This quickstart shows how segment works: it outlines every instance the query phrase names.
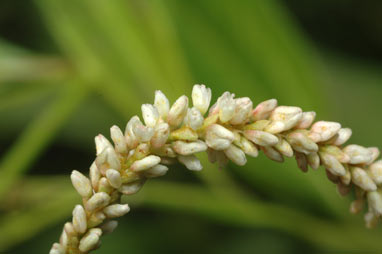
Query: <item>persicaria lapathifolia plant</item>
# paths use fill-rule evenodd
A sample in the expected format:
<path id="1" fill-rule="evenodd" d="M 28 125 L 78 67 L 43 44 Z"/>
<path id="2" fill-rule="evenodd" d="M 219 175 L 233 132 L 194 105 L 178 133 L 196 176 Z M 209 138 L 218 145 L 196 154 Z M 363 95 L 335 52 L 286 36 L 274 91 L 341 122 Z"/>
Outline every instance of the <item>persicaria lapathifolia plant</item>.
<path id="1" fill-rule="evenodd" d="M 111 127 L 111 136 L 114 146 L 102 135 L 95 137 L 97 156 L 90 168 L 90 179 L 77 171 L 72 171 L 71 178 L 74 187 L 82 197 L 84 204 L 75 206 L 72 221 L 65 224 L 59 243 L 54 243 L 49 254 L 80 253 L 87 253 L 99 247 L 101 235 L 112 232 L 117 226 L 116 218 L 124 215 L 130 211 L 128 204 L 120 204 L 121 195 L 130 195 L 139 191 L 147 179 L 161 176 L 167 173 L 168 165 L 179 162 L 185 165 L 189 170 L 199 171 L 203 168 L 195 153 L 207 151 L 209 160 L 213 163 L 218 162 L 222 167 L 230 160 L 238 165 L 246 165 L 246 155 L 257 157 L 260 149 L 268 158 L 278 162 L 283 162 L 283 156 L 296 158 L 298 167 L 305 173 L 309 167 L 316 170 L 321 164 L 325 167 L 328 179 L 337 185 L 339 194 L 347 195 L 353 186 L 357 199 L 351 203 L 350 209 L 352 213 L 359 213 L 367 202 L 368 210 L 364 217 L 367 227 L 374 227 L 382 214 L 382 160 L 375 161 L 379 155 L 379 149 L 374 147 L 368 148 L 357 145 L 342 146 L 350 138 L 352 131 L 348 128 L 342 128 L 340 124 L 335 122 L 320 121 L 313 123 L 316 112 L 303 112 L 301 108 L 290 106 L 277 106 L 277 100 L 273 99 L 262 102 L 254 108 L 250 98 L 234 98 L 234 94 L 225 92 L 209 110 L 208 116 L 204 117 L 209 107 L 211 99 L 211 90 L 203 85 L 194 85 L 192 92 L 193 107 L 189 109 L 189 102 L 187 96 L 182 96 L 170 107 L 169 101 L 161 91 L 156 91 L 154 104 L 142 104 L 143 124 L 137 115 L 128 122 L 124 133 L 116 126 Z"/>

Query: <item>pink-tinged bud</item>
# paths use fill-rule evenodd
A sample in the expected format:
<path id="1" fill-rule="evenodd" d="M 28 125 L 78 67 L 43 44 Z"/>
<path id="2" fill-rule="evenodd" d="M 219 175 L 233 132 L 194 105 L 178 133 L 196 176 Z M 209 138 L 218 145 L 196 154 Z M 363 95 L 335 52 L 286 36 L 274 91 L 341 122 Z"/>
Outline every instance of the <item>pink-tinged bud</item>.
<path id="1" fill-rule="evenodd" d="M 307 155 L 307 160 L 310 167 L 315 170 L 319 168 L 320 164 L 320 158 L 318 154 L 319 153 L 311 153 Z"/>
<path id="2" fill-rule="evenodd" d="M 109 141 L 101 134 L 100 134 L 95 137 L 95 141 L 97 154 L 98 155 L 104 150 L 107 148 L 113 148 L 113 147 Z"/>
<path id="3" fill-rule="evenodd" d="M 377 187 L 373 181 L 368 175 L 364 169 L 357 167 L 352 167 L 351 169 L 352 179 L 353 183 L 361 188 L 366 191 L 376 191 L 377 189 Z"/>
<path id="4" fill-rule="evenodd" d="M 311 132 L 308 136 L 316 143 L 326 141 L 328 140 L 338 133 L 341 128 L 341 125 L 336 122 L 321 121 L 314 123 L 311 128 Z"/>
<path id="5" fill-rule="evenodd" d="M 150 155 L 140 160 L 135 161 L 131 166 L 130 168 L 131 170 L 136 172 L 145 170 L 150 168 L 160 163 L 161 160 L 160 157 L 154 155 Z"/>
<path id="6" fill-rule="evenodd" d="M 211 124 L 206 131 L 206 144 L 210 147 L 216 150 L 222 150 L 227 149 L 234 139 L 234 135 L 231 131 L 220 125 L 216 124 Z"/>
<path id="7" fill-rule="evenodd" d="M 192 155 L 185 156 L 181 155 L 179 155 L 178 158 L 179 162 L 180 162 L 186 166 L 187 168 L 188 169 L 194 171 L 198 171 L 202 170 L 202 166 L 200 162 L 196 156 Z"/>
<path id="8" fill-rule="evenodd" d="M 382 185 L 382 160 L 378 160 L 380 161 L 375 162 L 369 166 L 369 172 L 368 170 L 369 175 L 372 179 L 377 185 Z"/>
<path id="9" fill-rule="evenodd" d="M 294 154 L 294 152 L 290 144 L 284 139 L 280 137 L 279 140 L 279 141 L 274 147 L 283 155 L 287 157 L 292 157 Z"/>
<path id="10" fill-rule="evenodd" d="M 253 104 L 251 100 L 247 97 L 243 97 L 245 98 L 241 98 L 235 99 L 235 104 L 236 104 L 235 108 L 235 112 L 231 120 L 230 121 L 231 124 L 236 125 L 244 124 L 248 119 L 252 110 Z"/>
<path id="11" fill-rule="evenodd" d="M 149 169 L 144 172 L 145 177 L 152 178 L 162 176 L 166 174 L 168 170 L 168 167 L 164 165 L 159 164 Z"/>
<path id="12" fill-rule="evenodd" d="M 188 109 L 188 112 L 184 120 L 184 124 L 190 127 L 191 129 L 196 130 L 202 127 L 204 120 L 204 119 L 201 113 L 197 108 L 193 107 L 194 108 Z"/>
<path id="13" fill-rule="evenodd" d="M 238 165 L 241 166 L 245 165 L 247 161 L 245 154 L 241 149 L 232 144 L 225 150 L 224 151 L 225 155 L 233 162 Z"/>
<path id="14" fill-rule="evenodd" d="M 262 146 L 261 149 L 268 158 L 277 162 L 283 162 L 284 160 L 282 154 L 272 147 L 268 146 Z"/>
<path id="15" fill-rule="evenodd" d="M 111 139 L 113 140 L 113 141 L 115 145 L 115 149 L 118 153 L 125 154 L 128 152 L 127 147 L 127 145 L 125 137 L 121 130 L 118 126 L 115 125 L 110 128 Z"/>
<path id="16" fill-rule="evenodd" d="M 172 127 L 178 127 L 183 121 L 187 113 L 188 109 L 188 98 L 184 95 L 179 98 L 176 101 L 172 106 L 168 114 L 167 120 L 168 124 Z"/>
<path id="17" fill-rule="evenodd" d="M 316 116 L 316 113 L 312 111 L 308 112 L 303 112 L 301 118 L 295 127 L 295 128 L 300 129 L 305 129 L 309 128 L 312 124 Z"/>
<path id="18" fill-rule="evenodd" d="M 172 143 L 172 146 L 175 152 L 181 155 L 189 155 L 193 154 L 207 150 L 207 145 L 202 141 L 198 140 L 198 141 L 189 143 L 182 141 L 176 141 Z"/>
<path id="19" fill-rule="evenodd" d="M 382 193 L 379 189 L 379 191 L 372 191 L 367 193 L 367 196 L 368 204 L 371 209 L 374 213 L 378 215 L 382 215 Z"/>
<path id="20" fill-rule="evenodd" d="M 319 154 L 322 164 L 333 174 L 337 176 L 344 176 L 346 173 L 346 171 L 344 167 L 333 155 L 323 152 L 319 152 Z"/>
<path id="21" fill-rule="evenodd" d="M 261 146 L 273 146 L 277 144 L 279 140 L 278 139 L 276 136 L 266 132 L 262 131 L 251 130 L 248 130 L 244 131 L 244 136 L 248 139 L 257 144 Z"/>
<path id="22" fill-rule="evenodd" d="M 298 166 L 303 172 L 307 172 L 308 170 L 308 162 L 305 154 L 303 153 L 296 152 L 295 154 L 295 158 Z"/>
<path id="23" fill-rule="evenodd" d="M 144 104 L 141 106 L 142 114 L 143 118 L 146 125 L 146 126 L 150 127 L 154 127 L 158 121 L 159 119 L 159 113 L 156 107 L 150 104 Z"/>
<path id="24" fill-rule="evenodd" d="M 357 145 L 347 145 L 343 150 L 350 158 L 350 164 L 360 164 L 367 163 L 371 161 L 373 157 L 373 152 L 368 149 L 364 147 Z"/>
<path id="25" fill-rule="evenodd" d="M 277 106 L 277 100 L 275 99 L 271 99 L 266 101 L 265 101 L 257 105 L 255 109 L 252 111 L 251 115 L 251 119 L 254 121 L 268 119 L 272 112 Z"/>
<path id="26" fill-rule="evenodd" d="M 151 140 L 151 144 L 154 149 L 157 149 L 163 146 L 164 146 L 168 139 L 170 132 L 170 128 L 168 124 L 166 123 L 159 123 L 161 124 L 157 124 L 154 130 L 154 134 Z"/>
<path id="27" fill-rule="evenodd" d="M 342 128 L 337 132 L 338 137 L 334 140 L 333 145 L 340 146 L 349 140 L 352 134 L 352 130 L 349 128 Z"/>
<path id="28" fill-rule="evenodd" d="M 271 124 L 266 127 L 265 131 L 275 134 L 275 133 L 279 133 L 290 129 L 296 126 L 301 119 L 302 117 L 302 112 L 301 108 L 297 107 L 287 106 L 280 106 L 276 108 L 273 111 L 270 116 Z"/>
<path id="29" fill-rule="evenodd" d="M 166 120 L 169 110 L 170 106 L 169 107 L 169 102 L 166 96 L 159 90 L 158 89 L 155 93 L 154 105 L 156 108 L 160 116 L 163 120 Z"/>
<path id="30" fill-rule="evenodd" d="M 291 146 L 297 151 L 305 154 L 309 154 L 313 152 L 317 152 L 318 150 L 318 145 L 314 142 L 306 135 L 304 131 L 302 131 L 298 130 L 290 133 L 286 137 Z"/>
<path id="31" fill-rule="evenodd" d="M 366 148 L 371 152 L 371 158 L 369 162 L 367 164 L 369 165 L 373 163 L 379 156 L 380 155 L 380 151 L 379 148 L 375 147 L 368 147 L 370 148 Z"/>
<path id="32" fill-rule="evenodd" d="M 73 170 L 71 176 L 71 180 L 74 187 L 80 195 L 84 198 L 89 198 L 92 194 L 92 189 L 91 185 L 90 180 L 77 170 Z"/>
<path id="33" fill-rule="evenodd" d="M 193 106 L 200 111 L 200 112 L 203 116 L 207 111 L 210 104 L 211 98 L 211 89 L 206 87 L 205 85 L 199 85 L 197 84 L 193 86 L 192 95 Z"/>
<path id="34" fill-rule="evenodd" d="M 222 96 L 218 98 L 217 102 L 217 106 L 219 109 L 219 118 L 221 122 L 225 123 L 231 120 L 235 113 L 235 109 L 236 105 L 234 97 L 235 95 L 228 92 L 224 92 Z"/>

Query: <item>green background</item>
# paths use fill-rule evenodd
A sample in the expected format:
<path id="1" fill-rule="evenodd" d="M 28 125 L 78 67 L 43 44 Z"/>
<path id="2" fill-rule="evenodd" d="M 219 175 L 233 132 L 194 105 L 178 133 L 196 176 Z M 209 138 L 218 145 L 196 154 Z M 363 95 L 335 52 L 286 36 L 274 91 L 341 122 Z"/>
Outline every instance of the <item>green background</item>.
<path id="1" fill-rule="evenodd" d="M 354 136 L 349 142 L 370 146 L 381 144 L 382 46 L 382 4 L 378 1 L 350 1 L 244 0 L 238 1 L 204 0 L 187 1 L 173 0 L 45 0 L 23 1 L 2 0 L 0 6 L 0 253 L 48 253 L 52 243 L 58 239 L 63 223 L 69 219 L 73 206 L 80 201 L 70 182 L 69 174 L 74 168 L 86 173 L 95 155 L 93 139 L 99 132 L 109 136 L 109 129 L 114 123 L 123 128 L 130 117 L 140 113 L 140 104 L 153 102 L 154 90 L 161 89 L 173 103 L 181 94 L 190 95 L 193 83 L 203 83 L 212 88 L 214 101 L 225 90 L 252 98 L 255 104 L 270 98 L 277 98 L 280 105 L 295 105 L 318 113 L 317 119 L 337 121 L 353 129 Z M 182 166 L 174 166 L 165 177 L 149 181 L 139 193 L 125 199 L 133 210 L 121 220 L 116 232 L 102 238 L 102 248 L 94 253 L 369 253 L 382 251 L 380 226 L 373 230 L 365 230 L 362 215 L 349 215 L 348 209 L 353 193 L 345 198 L 340 197 L 334 185 L 327 181 L 323 169 L 302 173 L 291 158 L 281 165 L 270 161 L 263 155 L 249 160 L 246 166 L 238 167 L 232 164 L 221 170 L 208 163 L 205 155 L 200 155 L 205 169 L 201 172 L 190 172 Z"/>

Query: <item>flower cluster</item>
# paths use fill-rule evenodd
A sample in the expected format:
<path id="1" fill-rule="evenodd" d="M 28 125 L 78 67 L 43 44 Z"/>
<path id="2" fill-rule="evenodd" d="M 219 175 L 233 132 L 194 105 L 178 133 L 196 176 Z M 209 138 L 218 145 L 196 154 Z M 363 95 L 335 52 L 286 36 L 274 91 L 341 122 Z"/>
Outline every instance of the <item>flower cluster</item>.
<path id="1" fill-rule="evenodd" d="M 130 210 L 128 204 L 120 204 L 120 195 L 130 195 L 139 191 L 147 179 L 162 176 L 168 171 L 168 165 L 179 162 L 190 170 L 198 171 L 203 168 L 195 153 L 207 151 L 209 160 L 214 163 L 224 166 L 229 160 L 238 165 L 245 165 L 247 161 L 246 155 L 257 157 L 260 151 L 274 161 L 283 162 L 284 157 L 295 157 L 298 167 L 305 173 L 309 167 L 316 170 L 321 164 L 326 170 L 328 179 L 336 184 L 340 194 L 345 195 L 354 187 L 357 199 L 351 203 L 350 212 L 359 213 L 367 202 L 368 210 L 365 216 L 366 226 L 371 227 L 376 225 L 382 214 L 382 160 L 376 161 L 380 151 L 375 147 L 367 148 L 357 145 L 342 146 L 350 138 L 352 131 L 348 128 L 342 128 L 339 123 L 323 121 L 314 122 L 316 112 L 303 112 L 300 107 L 278 106 L 275 99 L 265 101 L 254 107 L 250 98 L 235 98 L 234 94 L 225 92 L 210 109 L 211 90 L 203 85 L 194 85 L 192 92 L 192 101 L 193 107 L 189 109 L 189 102 L 187 96 L 180 96 L 170 108 L 169 101 L 161 91 L 156 91 L 154 104 L 142 104 L 143 123 L 137 115 L 128 121 L 124 134 L 116 125 L 110 128 L 113 144 L 100 134 L 95 139 L 97 156 L 90 168 L 90 178 L 74 170 L 71 176 L 72 184 L 83 199 L 83 204 L 74 206 L 72 221 L 65 224 L 59 243 L 54 243 L 49 254 L 80 253 L 87 253 L 99 247 L 101 235 L 111 232 L 116 228 L 118 222 L 112 219 L 125 215 Z"/>

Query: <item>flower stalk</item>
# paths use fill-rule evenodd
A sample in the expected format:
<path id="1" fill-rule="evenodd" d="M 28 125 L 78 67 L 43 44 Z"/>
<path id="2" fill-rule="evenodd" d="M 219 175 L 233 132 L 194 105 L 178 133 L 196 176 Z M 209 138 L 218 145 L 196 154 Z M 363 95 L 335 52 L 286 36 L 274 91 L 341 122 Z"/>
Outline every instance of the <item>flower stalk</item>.
<path id="1" fill-rule="evenodd" d="M 303 112 L 301 108 L 289 106 L 278 106 L 275 99 L 265 101 L 254 107 L 250 98 L 235 98 L 234 94 L 226 92 L 210 108 L 211 90 L 203 85 L 194 85 L 192 92 L 193 107 L 189 108 L 189 99 L 183 95 L 171 106 L 165 95 L 160 91 L 156 91 L 154 104 L 142 104 L 143 123 L 137 115 L 128 121 L 124 134 L 118 126 L 111 126 L 110 133 L 113 144 L 100 134 L 95 139 L 97 157 L 90 168 L 89 178 L 74 169 L 71 175 L 72 184 L 84 201 L 74 208 L 72 221 L 65 224 L 59 243 L 54 243 L 49 254 L 81 254 L 88 253 L 100 246 L 100 237 L 104 234 L 110 233 L 119 225 L 115 219 L 124 215 L 130 211 L 128 204 L 120 204 L 121 195 L 131 195 L 137 193 L 142 187 L 147 179 L 165 175 L 169 165 L 178 162 L 190 170 L 199 171 L 203 168 L 195 154 L 206 151 L 210 162 L 217 163 L 222 167 L 230 161 L 241 166 L 246 164 L 248 156 L 257 157 L 261 150 L 271 160 L 283 162 L 285 157 L 295 157 L 298 166 L 303 172 L 307 172 L 309 167 L 315 170 L 321 165 L 325 168 L 328 179 L 337 185 L 338 192 L 342 195 L 346 195 L 354 188 L 357 198 L 351 203 L 350 213 L 360 213 L 367 205 L 368 211 L 364 217 L 366 226 L 370 228 L 376 226 L 382 215 L 382 160 L 376 161 L 380 153 L 376 147 L 367 148 L 357 145 L 343 145 L 352 135 L 351 129 L 342 127 L 339 123 L 324 121 L 314 122 L 316 112 Z"/>

